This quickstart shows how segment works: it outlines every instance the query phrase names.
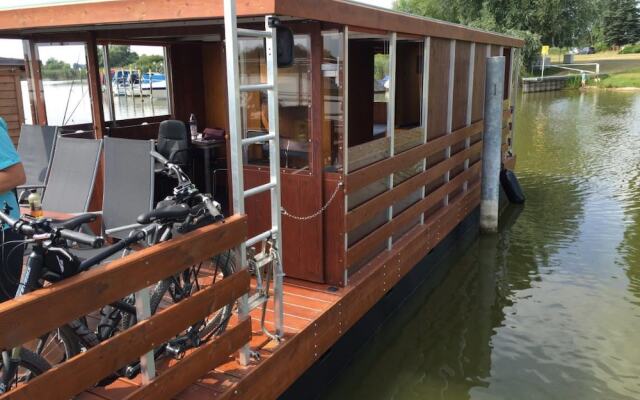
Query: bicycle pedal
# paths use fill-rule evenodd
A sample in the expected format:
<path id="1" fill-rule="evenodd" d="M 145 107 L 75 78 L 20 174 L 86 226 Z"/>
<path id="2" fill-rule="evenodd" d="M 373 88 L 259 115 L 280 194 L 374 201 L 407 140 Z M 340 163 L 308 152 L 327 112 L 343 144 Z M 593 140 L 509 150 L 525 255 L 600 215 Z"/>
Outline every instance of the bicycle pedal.
<path id="1" fill-rule="evenodd" d="M 165 348 L 165 351 L 172 357 L 177 360 L 181 359 L 184 355 L 184 351 L 182 347 L 180 346 L 172 346 L 171 344 L 167 344 Z"/>
<path id="2" fill-rule="evenodd" d="M 261 356 L 259 352 L 257 351 L 250 350 L 249 353 L 250 358 L 256 361 L 260 361 L 261 360 Z"/>

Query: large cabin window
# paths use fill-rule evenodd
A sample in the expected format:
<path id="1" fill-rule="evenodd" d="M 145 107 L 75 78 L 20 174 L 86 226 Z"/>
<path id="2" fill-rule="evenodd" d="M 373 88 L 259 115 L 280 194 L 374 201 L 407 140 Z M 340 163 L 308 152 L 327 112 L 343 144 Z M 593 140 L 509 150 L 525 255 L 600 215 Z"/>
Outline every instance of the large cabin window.
<path id="1" fill-rule="evenodd" d="M 91 101 L 89 90 L 87 70 L 87 54 L 85 45 L 80 43 L 38 43 L 36 47 L 37 56 L 41 63 L 42 86 L 48 124 L 57 126 L 80 125 L 92 122 Z"/>
<path id="2" fill-rule="evenodd" d="M 399 153 L 422 143 L 424 134 L 424 114 L 423 87 L 424 41 L 403 40 L 397 39 L 397 52 L 395 90 L 395 127 L 394 131 L 395 153 Z"/>
<path id="3" fill-rule="evenodd" d="M 109 97 L 105 95 L 103 103 L 106 121 L 116 121 L 161 116 L 167 116 L 171 114 L 170 103 L 170 88 L 168 83 L 166 54 L 164 46 L 147 46 L 120 44 L 109 44 L 99 47 L 99 59 L 103 88 L 111 93 Z"/>
<path id="4" fill-rule="evenodd" d="M 294 62 L 292 66 L 278 69 L 280 146 L 281 167 L 296 170 L 308 170 L 310 165 L 311 75 L 311 39 L 309 34 L 295 34 L 294 39 Z M 241 39 L 239 43 L 240 71 L 241 84 L 265 83 L 267 79 L 266 59 L 263 41 L 258 39 Z M 242 93 L 241 103 L 243 136 L 248 137 L 266 134 L 269 130 L 267 92 Z M 265 165 L 269 163 L 268 142 L 252 144 L 246 148 L 245 160 L 248 164 Z"/>
<path id="5" fill-rule="evenodd" d="M 343 150 L 342 145 L 344 128 L 343 67 L 344 54 L 343 33 L 334 31 L 332 32 L 322 32 L 323 44 L 322 75 L 323 109 L 322 142 L 323 165 L 326 170 L 338 170 L 342 168 L 343 160 Z"/>

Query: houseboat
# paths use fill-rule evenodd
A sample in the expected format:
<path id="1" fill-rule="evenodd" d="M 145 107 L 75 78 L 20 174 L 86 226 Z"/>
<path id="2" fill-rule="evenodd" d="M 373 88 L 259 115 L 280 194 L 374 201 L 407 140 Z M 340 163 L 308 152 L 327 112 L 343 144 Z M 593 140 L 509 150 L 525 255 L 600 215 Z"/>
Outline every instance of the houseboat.
<path id="1" fill-rule="evenodd" d="M 155 139 L 162 120 L 186 121 L 196 115 L 199 133 L 209 128 L 227 132 L 223 147 L 205 162 L 204 169 L 222 171 L 212 184 L 227 213 L 227 220 L 74 277 L 0 306 L 0 326 L 16 326 L 0 331 L 0 348 L 8 349 L 124 296 L 176 271 L 169 264 L 196 261 L 233 247 L 240 265 L 254 265 L 264 243 L 274 248 L 272 286 L 266 309 L 252 307 L 257 281 L 244 270 L 215 284 L 220 294 L 239 301 L 228 331 L 179 360 L 159 367 L 152 376 L 118 380 L 105 387 L 93 387 L 105 375 L 154 348 L 159 335 L 180 319 L 165 316 L 203 312 L 194 302 L 181 302 L 107 341 L 58 366 L 0 398 L 68 398 L 78 394 L 82 399 L 161 398 L 198 399 L 274 399 L 287 394 L 301 376 L 328 357 L 334 347 L 386 298 L 408 296 L 406 278 L 416 286 L 432 265 L 430 254 L 460 237 L 477 233 L 483 144 L 486 62 L 491 56 L 505 58 L 501 160 L 504 168 L 513 169 L 512 134 L 520 39 L 343 0 L 197 0 L 178 2 L 162 0 L 109 0 L 35 6 L 0 11 L 0 37 L 23 40 L 32 123 L 47 126 L 49 108 L 44 96 L 38 46 L 85 44 L 92 123 L 65 128 L 91 131 L 95 138 Z M 108 69 L 109 45 L 153 45 L 164 48 L 168 114 L 120 120 L 108 96 L 102 96 L 100 68 Z M 100 211 L 104 180 L 97 176 L 91 207 Z M 126 286 L 114 278 L 132 270 Z M 321 373 L 322 382 L 338 369 Z M 13 130 L 22 122 L 8 121 Z"/>

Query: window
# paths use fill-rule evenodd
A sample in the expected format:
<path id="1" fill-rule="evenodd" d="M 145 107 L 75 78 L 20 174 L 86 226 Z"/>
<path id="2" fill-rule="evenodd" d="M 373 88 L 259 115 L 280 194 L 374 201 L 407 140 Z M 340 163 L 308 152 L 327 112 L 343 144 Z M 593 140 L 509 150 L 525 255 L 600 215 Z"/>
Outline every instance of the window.
<path id="1" fill-rule="evenodd" d="M 84 44 L 70 43 L 57 44 L 39 43 L 36 48 L 41 65 L 42 82 L 48 125 L 62 126 L 92 123 L 91 102 L 88 83 L 86 49 Z"/>
<path id="2" fill-rule="evenodd" d="M 103 99 L 103 105 L 106 120 L 121 120 L 169 115 L 171 112 L 170 107 L 165 48 L 161 46 L 135 46 L 116 44 L 100 45 L 99 60 L 104 87 L 110 91 L 111 99 L 106 95 L 106 89 Z M 105 70 L 105 65 L 109 66 L 109 74 Z M 113 116 L 110 115 L 113 108 Z"/>
<path id="3" fill-rule="evenodd" d="M 423 119 L 423 66 L 424 60 L 423 41 L 397 40 L 397 52 L 395 90 L 395 142 L 396 148 L 394 153 L 399 153 L 422 143 L 424 138 Z"/>
<path id="4" fill-rule="evenodd" d="M 344 128 L 343 67 L 344 54 L 343 43 L 343 34 L 339 32 L 323 32 L 322 86 L 324 106 L 323 111 L 322 145 L 323 165 L 327 170 L 340 170 L 343 162 L 343 151 L 342 144 Z"/>
<path id="5" fill-rule="evenodd" d="M 309 34 L 294 35 L 294 62 L 292 66 L 278 69 L 280 151 L 281 167 L 299 170 L 309 170 L 310 160 L 311 80 L 311 40 Z M 259 39 L 241 39 L 239 43 L 240 73 L 241 84 L 253 84 L 266 82 L 267 78 L 266 60 L 264 42 Z M 242 120 L 243 137 L 248 137 L 267 134 L 269 127 L 266 91 L 243 93 L 241 98 Z M 268 142 L 254 144 L 245 148 L 245 159 L 248 164 L 265 165 L 269 163 Z"/>

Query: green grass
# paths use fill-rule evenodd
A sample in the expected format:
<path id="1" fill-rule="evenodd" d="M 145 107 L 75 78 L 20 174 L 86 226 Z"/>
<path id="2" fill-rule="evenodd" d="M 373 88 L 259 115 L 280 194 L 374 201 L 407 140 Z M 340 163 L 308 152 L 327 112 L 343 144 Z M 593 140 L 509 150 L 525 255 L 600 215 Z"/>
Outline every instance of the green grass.
<path id="1" fill-rule="evenodd" d="M 599 87 L 610 88 L 630 88 L 628 87 L 640 88 L 640 68 L 636 68 L 620 73 L 612 74 L 601 80 L 598 85 Z"/>

